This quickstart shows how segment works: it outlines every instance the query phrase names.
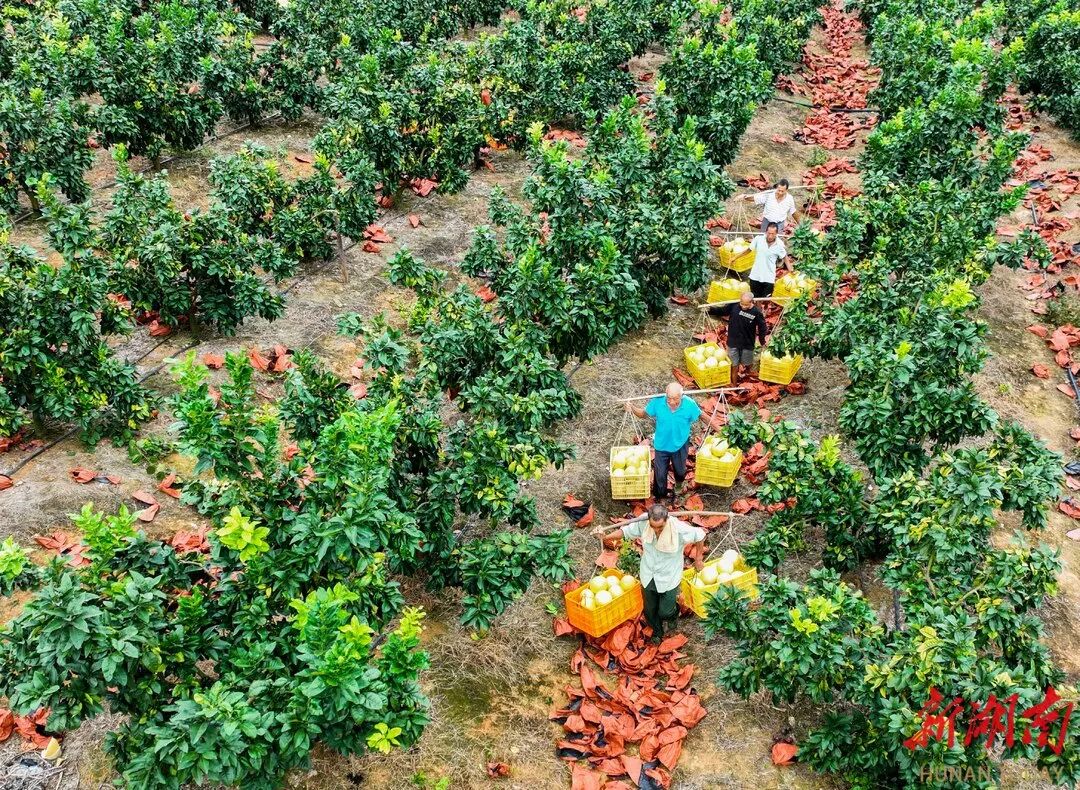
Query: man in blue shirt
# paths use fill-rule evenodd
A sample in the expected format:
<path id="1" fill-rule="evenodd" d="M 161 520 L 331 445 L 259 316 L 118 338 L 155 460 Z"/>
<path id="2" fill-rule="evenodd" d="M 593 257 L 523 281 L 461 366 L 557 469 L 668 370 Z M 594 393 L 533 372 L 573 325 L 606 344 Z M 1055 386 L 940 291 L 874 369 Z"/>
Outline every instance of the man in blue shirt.
<path id="1" fill-rule="evenodd" d="M 656 429 L 653 441 L 655 453 L 653 464 L 653 495 L 658 502 L 668 497 L 668 468 L 674 469 L 675 485 L 675 496 L 681 495 L 685 478 L 690 436 L 692 424 L 702 416 L 701 410 L 692 399 L 683 395 L 683 388 L 678 382 L 672 382 L 666 387 L 665 395 L 652 398 L 643 409 L 628 402 L 625 408 L 641 419 L 648 415 L 656 421 Z"/>

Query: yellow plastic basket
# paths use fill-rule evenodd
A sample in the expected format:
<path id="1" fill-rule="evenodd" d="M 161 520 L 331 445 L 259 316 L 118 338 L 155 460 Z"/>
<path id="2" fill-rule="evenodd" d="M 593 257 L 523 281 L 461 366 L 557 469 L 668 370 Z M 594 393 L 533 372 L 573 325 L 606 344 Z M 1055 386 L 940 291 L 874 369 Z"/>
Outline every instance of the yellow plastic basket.
<path id="1" fill-rule="evenodd" d="M 730 359 L 724 358 L 715 367 L 709 368 L 697 364 L 691 357 L 691 353 L 699 349 L 720 349 L 716 343 L 705 343 L 695 346 L 689 347 L 684 350 L 684 360 L 687 367 L 698 386 L 702 389 L 729 385 L 731 380 L 731 366 Z"/>
<path id="2" fill-rule="evenodd" d="M 790 384 L 800 367 L 803 361 L 802 355 L 796 355 L 786 360 L 772 356 L 767 350 L 762 352 L 759 371 L 759 377 L 762 381 L 779 384 Z"/>
<path id="3" fill-rule="evenodd" d="M 750 291 L 748 282 L 743 281 L 732 278 L 728 278 L 723 280 L 715 280 L 711 282 L 707 297 L 707 302 L 712 303 L 731 301 L 740 299 L 742 293 Z"/>
<path id="4" fill-rule="evenodd" d="M 732 486 L 739 473 L 743 459 L 743 453 L 736 448 L 732 448 L 734 457 L 733 461 L 725 463 L 716 458 L 695 458 L 695 481 L 699 484 L 721 487 L 728 487 Z"/>
<path id="5" fill-rule="evenodd" d="M 807 282 L 805 287 L 801 287 L 795 283 L 794 279 L 789 274 L 776 280 L 772 297 L 774 301 L 778 301 L 782 300 L 786 301 L 797 297 L 807 290 L 812 294 L 817 289 L 817 282 L 811 279 Z"/>
<path id="6" fill-rule="evenodd" d="M 581 593 L 588 586 L 583 586 L 565 594 L 564 602 L 569 622 L 578 629 L 593 637 L 598 637 L 607 633 L 622 623 L 636 618 L 643 612 L 643 595 L 640 581 L 635 578 L 635 585 L 607 605 L 588 610 L 580 602 Z M 620 570 L 608 569 L 601 575 L 621 578 L 624 574 Z"/>
<path id="7" fill-rule="evenodd" d="M 609 464 L 609 472 L 611 484 L 611 495 L 613 500 L 643 500 L 649 498 L 650 490 L 652 466 L 648 447 L 643 445 L 617 446 L 611 448 Z M 615 475 L 615 457 L 621 451 L 629 451 L 642 455 L 647 466 L 647 470 L 644 475 L 632 474 Z"/>
<path id="8" fill-rule="evenodd" d="M 734 247 L 734 240 L 725 243 L 718 250 L 719 259 L 721 266 L 736 272 L 744 272 L 750 270 L 753 266 L 755 256 L 752 251 L 748 249 L 741 251 Z"/>
<path id="9" fill-rule="evenodd" d="M 700 588 L 693 586 L 693 581 L 697 573 L 696 569 L 690 568 L 684 571 L 680 587 L 683 602 L 700 618 L 705 617 L 706 602 L 717 593 L 722 584 L 718 583 Z M 734 570 L 743 572 L 739 578 L 729 584 L 743 591 L 744 594 L 753 599 L 757 597 L 758 574 L 756 569 L 750 568 L 740 554 L 734 566 Z M 721 560 L 717 559 L 706 563 L 705 567 L 718 565 Z"/>

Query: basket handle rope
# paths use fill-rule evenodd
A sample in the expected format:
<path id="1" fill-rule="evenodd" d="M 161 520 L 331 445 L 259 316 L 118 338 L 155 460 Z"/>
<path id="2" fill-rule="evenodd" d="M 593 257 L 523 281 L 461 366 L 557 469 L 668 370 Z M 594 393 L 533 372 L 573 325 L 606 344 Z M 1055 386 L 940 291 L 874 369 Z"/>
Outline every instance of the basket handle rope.
<path id="1" fill-rule="evenodd" d="M 624 414 L 615 438 L 616 446 L 624 437 L 628 437 L 627 445 L 635 445 L 637 437 L 644 437 L 641 424 L 636 415 L 628 410 L 624 410 Z"/>
<path id="2" fill-rule="evenodd" d="M 724 413 L 727 414 L 729 409 L 725 392 L 720 391 L 706 427 L 705 433 L 702 437 L 701 444 L 703 444 L 714 432 L 713 422 L 719 409 L 723 406 Z"/>

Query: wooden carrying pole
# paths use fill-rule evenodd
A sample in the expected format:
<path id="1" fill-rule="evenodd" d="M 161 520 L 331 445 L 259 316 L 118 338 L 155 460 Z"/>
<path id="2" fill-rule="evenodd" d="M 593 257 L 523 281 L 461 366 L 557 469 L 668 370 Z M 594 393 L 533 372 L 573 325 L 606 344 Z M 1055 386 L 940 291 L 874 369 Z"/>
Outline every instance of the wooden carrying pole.
<path id="1" fill-rule="evenodd" d="M 699 309 L 707 309 L 712 307 L 723 306 L 740 302 L 740 299 L 731 299 L 722 301 L 707 303 L 699 305 Z M 774 297 L 754 297 L 753 302 L 761 302 L 774 301 Z"/>
<path id="2" fill-rule="evenodd" d="M 728 511 L 669 511 L 667 515 L 676 517 L 687 516 L 724 516 L 729 517 L 745 515 Z M 636 519 L 632 518 L 616 522 L 611 525 L 613 527 L 629 523 Z M 640 519 L 646 516 L 634 517 Z"/>
<path id="3" fill-rule="evenodd" d="M 687 395 L 704 394 L 722 392 L 744 391 L 745 387 L 727 387 L 725 388 L 717 388 L 693 390 L 684 390 L 682 394 Z M 617 403 L 624 403 L 643 400 L 649 400 L 653 398 L 666 396 L 666 393 L 657 393 L 652 395 L 642 396 L 637 396 L 616 400 Z"/>

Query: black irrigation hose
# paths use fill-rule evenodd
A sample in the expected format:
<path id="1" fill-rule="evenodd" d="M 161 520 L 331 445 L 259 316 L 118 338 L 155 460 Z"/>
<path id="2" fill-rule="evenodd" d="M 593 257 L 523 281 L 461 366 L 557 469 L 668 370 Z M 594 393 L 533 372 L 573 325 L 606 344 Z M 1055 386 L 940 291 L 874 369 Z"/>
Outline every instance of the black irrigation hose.
<path id="1" fill-rule="evenodd" d="M 837 113 L 860 114 L 858 113 L 873 114 L 878 114 L 879 110 L 872 108 L 858 108 L 834 107 L 806 102 L 802 102 L 774 95 L 773 100 L 782 102 L 809 109 L 825 109 L 830 112 Z"/>

